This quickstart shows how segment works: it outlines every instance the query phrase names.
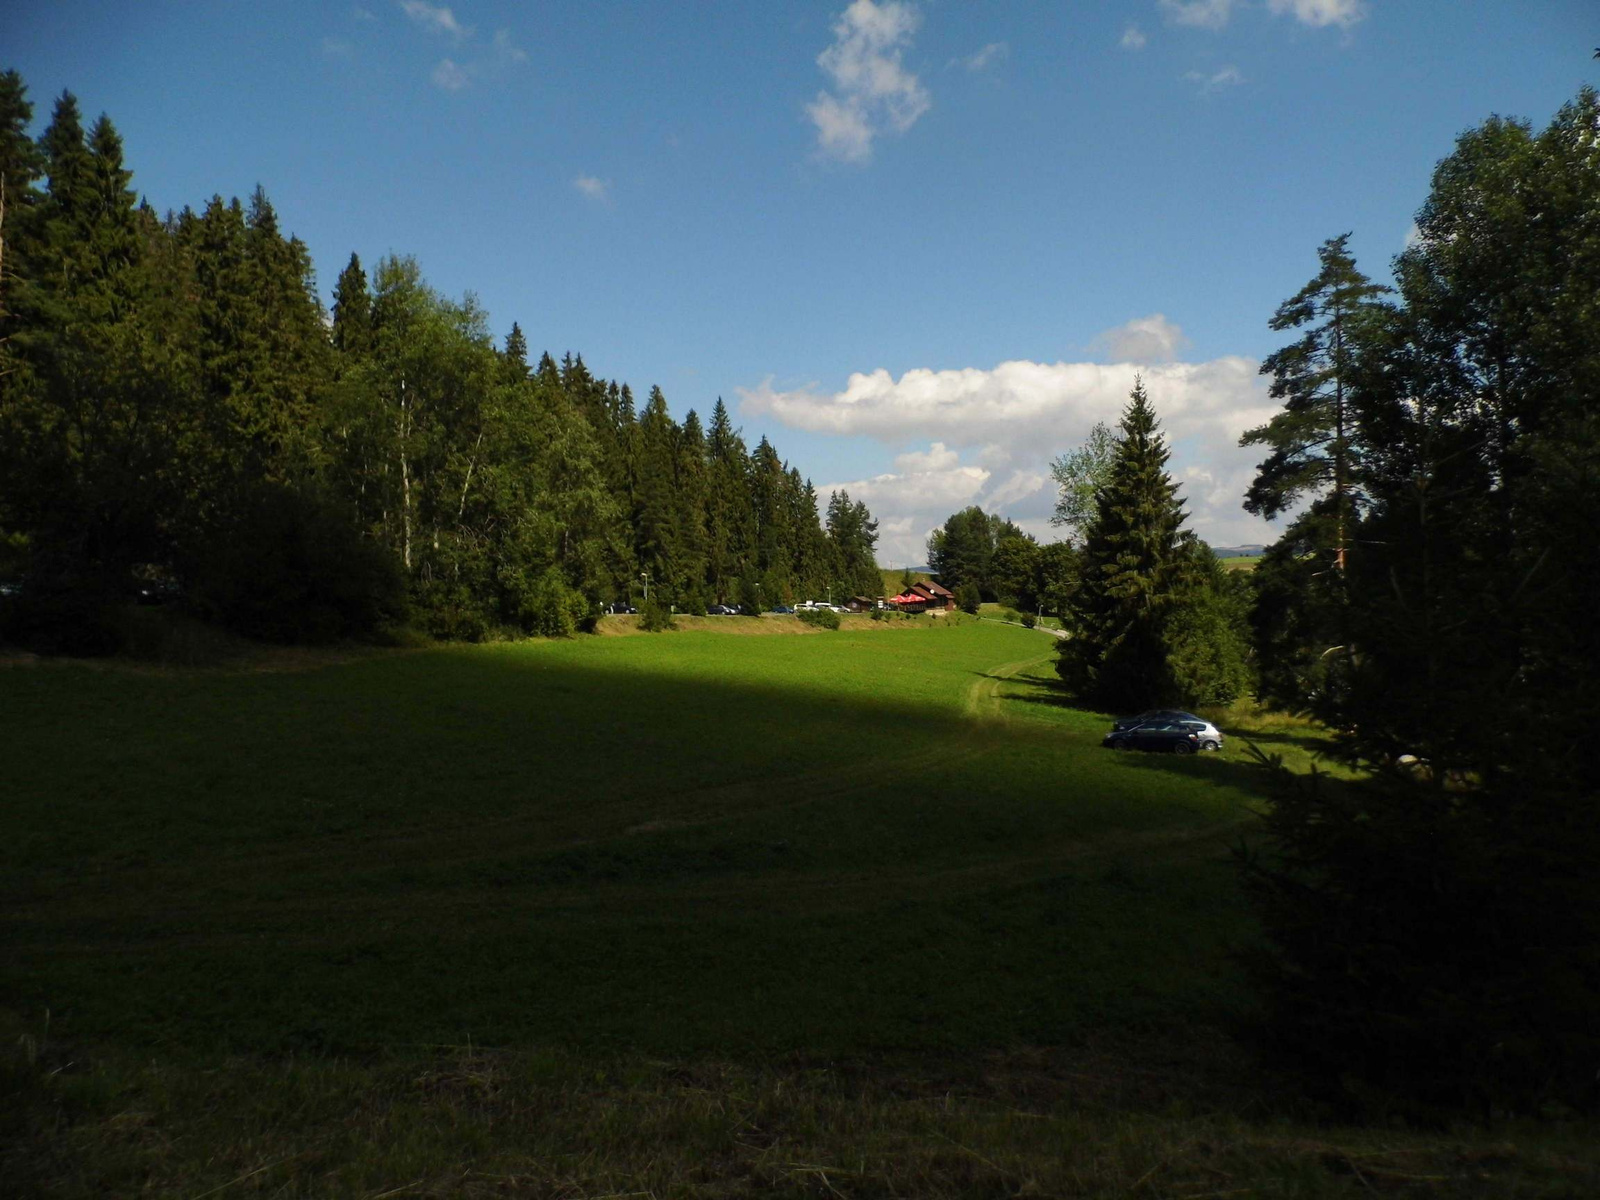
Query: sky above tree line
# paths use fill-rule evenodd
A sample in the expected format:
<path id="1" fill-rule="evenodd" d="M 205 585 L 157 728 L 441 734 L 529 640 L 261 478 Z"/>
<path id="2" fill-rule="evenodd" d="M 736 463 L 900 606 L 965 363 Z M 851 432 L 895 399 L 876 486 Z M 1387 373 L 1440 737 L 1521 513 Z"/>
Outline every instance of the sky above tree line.
<path id="1" fill-rule="evenodd" d="M 1316 272 L 1318 244 L 1348 230 L 1360 266 L 1381 280 L 1454 137 L 1496 112 L 1542 124 L 1583 85 L 1600 82 L 1600 11 L 1588 0 L 1157 0 L 1098 5 L 891 0 L 682 4 L 363 0 L 359 3 L 25 3 L 5 17 L 0 65 L 24 74 L 41 130 L 63 87 L 118 124 L 138 191 L 161 212 L 265 186 L 284 224 L 311 247 L 325 300 L 348 255 L 412 254 L 443 293 L 475 292 L 501 336 L 517 320 L 535 351 L 580 352 L 597 375 L 664 390 L 677 417 L 725 397 L 751 443 L 766 433 L 823 494 L 842 485 L 879 516 L 884 564 L 922 563 L 927 533 L 952 511 L 976 503 L 1051 541 L 1049 458 L 1079 445 L 1097 419 L 1114 423 L 1139 372 L 1166 429 L 1194 529 L 1216 546 L 1272 539 L 1274 530 L 1239 507 L 1260 451 L 1237 448 L 1238 435 L 1272 413 L 1258 362 L 1287 339 L 1266 326 L 1272 311 Z"/>

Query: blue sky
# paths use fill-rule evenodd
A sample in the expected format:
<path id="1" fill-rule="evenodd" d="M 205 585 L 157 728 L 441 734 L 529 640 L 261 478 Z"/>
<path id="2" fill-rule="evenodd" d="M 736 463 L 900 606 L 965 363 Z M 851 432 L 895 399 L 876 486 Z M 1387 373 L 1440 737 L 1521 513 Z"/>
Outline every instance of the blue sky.
<path id="1" fill-rule="evenodd" d="M 496 3 L 491 1 L 9 4 L 0 63 L 23 72 L 42 123 L 62 87 L 119 125 L 138 189 L 160 210 L 266 187 L 286 225 L 310 245 L 326 292 L 349 255 L 411 254 L 445 294 L 476 293 L 501 334 L 518 320 L 534 348 L 581 352 L 597 374 L 664 391 L 678 416 L 725 398 L 752 444 L 762 433 L 820 487 L 845 483 L 880 516 L 885 563 L 921 562 L 927 530 L 968 502 L 1000 510 L 1048 540 L 1048 459 L 1078 445 L 1095 419 L 1114 419 L 1139 369 L 1174 442 L 1173 466 L 1200 534 L 1219 546 L 1273 536 L 1237 504 L 1257 454 L 1234 447 L 1239 431 L 1271 414 L 1255 366 L 1284 339 L 1266 327 L 1272 310 L 1314 273 L 1317 244 L 1346 230 L 1363 268 L 1382 278 L 1455 135 L 1497 112 L 1543 123 L 1584 84 L 1599 82 L 1600 11 L 1591 0 L 1135 0 L 1122 4 L 995 2 Z"/>

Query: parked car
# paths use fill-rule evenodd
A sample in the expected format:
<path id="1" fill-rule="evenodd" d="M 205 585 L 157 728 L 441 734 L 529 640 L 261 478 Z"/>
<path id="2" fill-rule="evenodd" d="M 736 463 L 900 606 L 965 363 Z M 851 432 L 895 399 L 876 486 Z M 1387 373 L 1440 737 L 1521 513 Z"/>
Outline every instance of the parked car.
<path id="1" fill-rule="evenodd" d="M 633 606 L 623 602 L 616 602 L 609 606 L 606 611 L 612 614 L 637 614 L 637 609 Z"/>
<path id="2" fill-rule="evenodd" d="M 775 614 L 781 614 L 788 615 L 792 614 L 797 610 L 793 607 L 781 604 L 773 607 L 770 611 Z"/>
<path id="3" fill-rule="evenodd" d="M 737 606 L 732 606 L 720 604 L 712 604 L 707 609 L 707 615 L 738 615 L 739 611 Z"/>
<path id="4" fill-rule="evenodd" d="M 1168 719 L 1156 719 L 1124 729 L 1114 727 L 1103 740 L 1103 746 L 1116 750 L 1135 749 L 1167 751 L 1182 754 L 1193 754 L 1200 749 L 1200 736 L 1191 723 Z"/>
<path id="5" fill-rule="evenodd" d="M 139 606 L 157 606 L 174 602 L 182 598 L 182 590 L 177 581 L 170 578 L 163 577 L 138 581 L 132 587 L 132 597 Z"/>
<path id="6" fill-rule="evenodd" d="M 1221 749 L 1225 740 L 1223 733 L 1214 724 L 1199 716 L 1182 710 L 1167 709 L 1147 710 L 1136 716 L 1115 721 L 1112 732 L 1126 731 L 1153 721 L 1176 721 L 1187 725 L 1199 735 L 1199 747 L 1203 750 L 1217 751 Z"/>

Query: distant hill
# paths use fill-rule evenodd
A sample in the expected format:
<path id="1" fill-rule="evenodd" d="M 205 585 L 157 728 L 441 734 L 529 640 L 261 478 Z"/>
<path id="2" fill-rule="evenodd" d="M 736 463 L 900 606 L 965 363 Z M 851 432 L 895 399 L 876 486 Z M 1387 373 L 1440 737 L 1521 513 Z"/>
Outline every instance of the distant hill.
<path id="1" fill-rule="evenodd" d="M 897 594 L 901 591 L 901 584 L 904 573 L 909 570 L 913 576 L 914 582 L 931 580 L 932 576 L 925 567 L 893 568 L 880 568 L 883 580 L 885 596 Z"/>
<path id="2" fill-rule="evenodd" d="M 1212 547 L 1213 553 L 1220 559 L 1244 557 L 1259 557 L 1264 553 L 1266 546 L 1259 544 L 1247 544 L 1230 547 Z"/>

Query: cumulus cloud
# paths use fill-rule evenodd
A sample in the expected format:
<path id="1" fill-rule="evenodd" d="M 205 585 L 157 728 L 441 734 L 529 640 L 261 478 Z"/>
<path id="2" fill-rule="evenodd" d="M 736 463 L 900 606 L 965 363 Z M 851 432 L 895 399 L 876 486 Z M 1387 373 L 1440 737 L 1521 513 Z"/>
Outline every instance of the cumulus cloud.
<path id="1" fill-rule="evenodd" d="M 593 176 L 580 174 L 573 181 L 573 186 L 582 194 L 590 199 L 603 203 L 609 203 L 611 185 L 610 181 Z"/>
<path id="2" fill-rule="evenodd" d="M 1135 51 L 1142 50 L 1147 44 L 1148 38 L 1137 25 L 1129 24 L 1124 31 L 1119 44 L 1123 49 Z"/>
<path id="3" fill-rule="evenodd" d="M 927 532 L 970 503 L 1001 513 L 1048 541 L 1057 536 L 1047 524 L 1056 496 L 1048 472 L 1050 459 L 1082 444 L 1095 422 L 1117 423 L 1136 375 L 1140 373 L 1174 452 L 1170 467 L 1189 505 L 1191 528 L 1216 545 L 1270 539 L 1266 524 L 1245 514 L 1239 504 L 1260 454 L 1236 446 L 1241 432 L 1267 421 L 1275 410 L 1253 360 L 1231 356 L 1204 362 L 1004 362 L 990 369 L 908 370 L 897 379 L 885 370 L 851 374 L 842 392 L 776 391 L 770 381 L 740 391 L 742 411 L 814 433 L 868 437 L 898 451 L 890 470 L 866 478 L 829 484 L 822 492 L 842 487 L 866 502 L 880 521 L 880 562 L 921 562 Z"/>
<path id="4" fill-rule="evenodd" d="M 1274 15 L 1289 14 L 1302 23 L 1317 28 L 1332 26 L 1348 29 L 1363 19 L 1367 14 L 1365 0 L 1268 0 L 1269 11 Z"/>
<path id="5" fill-rule="evenodd" d="M 833 25 L 835 40 L 817 57 L 817 63 L 833 84 L 833 91 L 822 90 L 806 110 L 817 131 L 819 153 L 827 157 L 856 163 L 870 160 L 874 138 L 886 132 L 906 133 L 932 104 L 928 93 L 915 74 L 905 70 L 901 59 L 921 20 L 913 6 L 898 0 L 854 0 Z"/>
<path id="6" fill-rule="evenodd" d="M 517 63 L 526 61 L 528 57 L 527 53 L 515 44 L 508 29 L 498 29 L 493 36 L 491 47 L 495 56 L 504 62 Z"/>
<path id="7" fill-rule="evenodd" d="M 1009 53 L 1009 45 L 1003 41 L 988 44 L 973 54 L 962 59 L 954 60 L 954 65 L 960 65 L 970 72 L 976 72 L 984 70 L 1007 57 Z"/>
<path id="8" fill-rule="evenodd" d="M 1188 343 L 1180 327 L 1159 312 L 1136 319 L 1100 333 L 1092 344 L 1103 349 L 1112 360 L 1141 363 L 1171 362 Z"/>
<path id="9" fill-rule="evenodd" d="M 1216 30 L 1223 28 L 1228 22 L 1235 0 L 1160 0 L 1159 8 L 1172 24 Z"/>
<path id="10" fill-rule="evenodd" d="M 497 29 L 487 41 L 477 36 L 474 26 L 462 24 L 450 7 L 430 4 L 423 0 L 398 0 L 399 7 L 413 23 L 430 34 L 447 36 L 457 44 L 453 56 L 442 59 L 435 65 L 430 76 L 435 86 L 448 91 L 459 91 L 477 82 L 494 80 L 528 59 L 527 53 L 517 45 L 508 29 Z"/>
<path id="11" fill-rule="evenodd" d="M 449 58 L 445 58 L 436 65 L 431 76 L 433 83 L 440 88 L 453 91 L 463 89 L 471 82 L 471 76 L 467 70 Z"/>
<path id="12" fill-rule="evenodd" d="M 467 39 L 472 33 L 472 28 L 461 25 L 449 7 L 432 5 L 423 0 L 399 0 L 399 6 L 409 19 L 430 32 L 448 35 L 458 41 Z"/>
<path id="13" fill-rule="evenodd" d="M 1228 65 L 1209 75 L 1198 71 L 1189 71 L 1183 77 L 1190 82 L 1198 84 L 1202 93 L 1208 94 L 1226 87 L 1237 86 L 1243 82 L 1243 76 L 1235 66 Z"/>

